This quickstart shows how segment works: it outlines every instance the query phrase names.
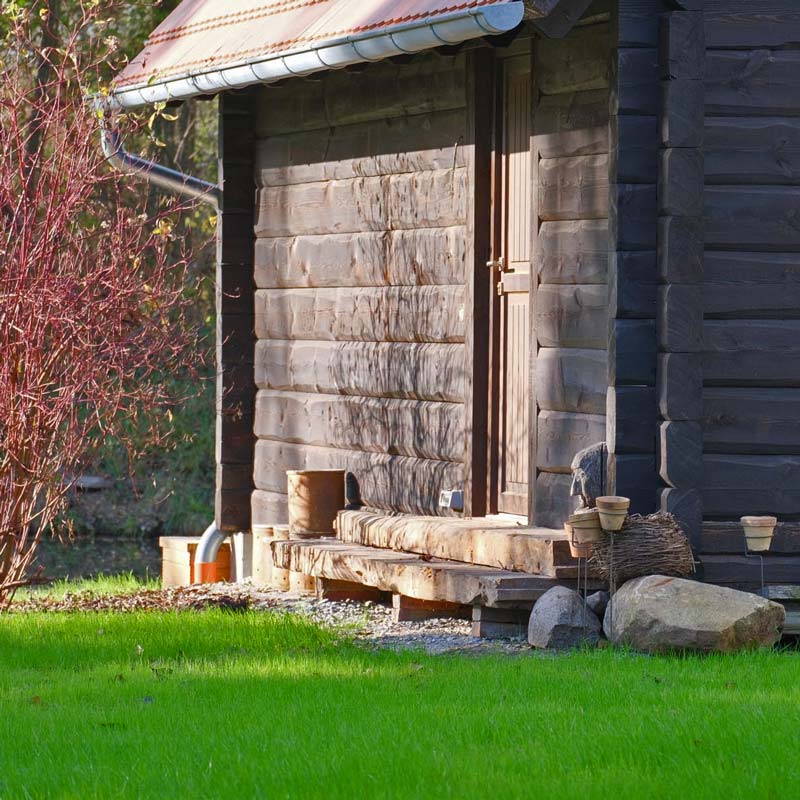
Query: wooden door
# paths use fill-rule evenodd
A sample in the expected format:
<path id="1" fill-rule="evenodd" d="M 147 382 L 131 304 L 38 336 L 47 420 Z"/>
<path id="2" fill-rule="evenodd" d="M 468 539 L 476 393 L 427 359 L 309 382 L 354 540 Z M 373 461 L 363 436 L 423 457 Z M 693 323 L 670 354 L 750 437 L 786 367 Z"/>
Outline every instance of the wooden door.
<path id="1" fill-rule="evenodd" d="M 531 147 L 532 79 L 530 53 L 523 53 L 502 59 L 501 97 L 503 102 L 499 135 L 499 207 L 496 211 L 500 226 L 496 240 L 501 256 L 494 261 L 498 273 L 499 350 L 496 401 L 498 408 L 497 454 L 497 508 L 499 512 L 527 515 L 529 504 L 529 461 L 530 299 L 531 225 L 533 196 Z"/>

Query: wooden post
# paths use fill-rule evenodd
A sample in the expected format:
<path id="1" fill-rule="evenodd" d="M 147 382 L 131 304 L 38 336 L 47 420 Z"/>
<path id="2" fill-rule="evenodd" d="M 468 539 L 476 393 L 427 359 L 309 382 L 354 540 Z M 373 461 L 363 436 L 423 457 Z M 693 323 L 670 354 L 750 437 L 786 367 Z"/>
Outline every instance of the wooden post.
<path id="1" fill-rule="evenodd" d="M 254 372 L 254 291 L 253 287 L 255 186 L 254 179 L 254 156 L 253 89 L 240 92 L 225 92 L 220 95 L 219 150 L 219 181 L 223 189 L 222 201 L 217 223 L 216 336 L 217 389 L 216 394 L 216 479 L 215 518 L 217 527 L 224 531 L 248 531 L 252 520 L 250 511 L 254 449 L 253 419 L 255 395 Z"/>
<path id="2" fill-rule="evenodd" d="M 674 11 L 662 19 L 660 65 L 662 81 L 662 107 L 660 133 L 659 216 L 659 284 L 657 330 L 658 345 L 657 390 L 660 419 L 658 458 L 659 473 L 667 487 L 660 492 L 660 509 L 674 513 L 695 547 L 699 547 L 702 534 L 702 503 L 700 491 L 703 475 L 702 386 L 704 235 L 704 92 L 705 58 L 704 16 L 699 2 L 692 3 L 695 10 Z"/>
<path id="3" fill-rule="evenodd" d="M 491 179 L 492 144 L 494 123 L 494 56 L 490 47 L 469 51 L 467 65 L 467 146 L 469 150 L 469 200 L 466 255 L 467 279 L 465 306 L 471 313 L 465 339 L 467 374 L 465 402 L 465 469 L 464 516 L 484 516 L 487 509 L 488 481 L 488 425 L 491 273 L 486 266 L 490 251 Z"/>
<path id="4" fill-rule="evenodd" d="M 656 329 L 658 206 L 658 165 L 660 93 L 659 74 L 659 21 L 669 5 L 663 0 L 619 0 L 614 22 L 610 108 L 610 236 L 609 293 L 610 299 L 608 393 L 607 404 L 608 492 L 631 496 L 633 512 L 648 513 L 656 507 L 659 480 L 656 466 L 657 410 L 655 391 L 657 352 Z"/>

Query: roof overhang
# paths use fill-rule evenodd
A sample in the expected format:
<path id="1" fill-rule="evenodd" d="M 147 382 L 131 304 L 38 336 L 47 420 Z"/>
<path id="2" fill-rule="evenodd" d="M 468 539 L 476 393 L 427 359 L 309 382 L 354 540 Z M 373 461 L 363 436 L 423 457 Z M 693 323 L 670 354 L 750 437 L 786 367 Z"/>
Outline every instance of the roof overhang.
<path id="1" fill-rule="evenodd" d="M 113 105 L 122 108 L 134 108 L 162 101 L 175 101 L 261 83 L 271 83 L 296 75 L 303 75 L 459 43 L 471 39 L 510 32 L 525 19 L 544 20 L 559 9 L 565 0 L 374 0 L 184 0 L 151 35 L 142 51 L 114 81 L 111 94 Z"/>

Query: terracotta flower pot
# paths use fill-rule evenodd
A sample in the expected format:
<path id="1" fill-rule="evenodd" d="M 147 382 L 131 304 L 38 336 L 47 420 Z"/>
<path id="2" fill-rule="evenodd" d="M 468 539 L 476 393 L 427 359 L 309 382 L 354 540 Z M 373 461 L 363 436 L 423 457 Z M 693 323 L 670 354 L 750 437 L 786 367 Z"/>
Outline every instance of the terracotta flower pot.
<path id="1" fill-rule="evenodd" d="M 564 530 L 568 537 L 571 556 L 574 558 L 588 558 L 591 550 L 591 543 L 579 543 L 575 541 L 573 528 L 571 524 L 565 521 L 564 526 Z"/>
<path id="2" fill-rule="evenodd" d="M 615 496 L 607 496 L 596 498 L 597 506 L 599 513 L 600 523 L 603 530 L 608 531 L 618 531 L 623 527 L 630 505 L 630 499 L 625 497 Z"/>
<path id="3" fill-rule="evenodd" d="M 600 525 L 599 513 L 597 509 L 589 509 L 576 512 L 568 518 L 568 524 L 572 525 L 573 533 L 573 539 L 578 545 L 589 544 L 600 540 L 602 533 L 602 529 Z"/>
<path id="4" fill-rule="evenodd" d="M 755 552 L 764 552 L 770 549 L 775 527 L 777 523 L 777 518 L 773 516 L 742 516 L 741 523 L 744 529 L 746 540 L 748 550 Z"/>

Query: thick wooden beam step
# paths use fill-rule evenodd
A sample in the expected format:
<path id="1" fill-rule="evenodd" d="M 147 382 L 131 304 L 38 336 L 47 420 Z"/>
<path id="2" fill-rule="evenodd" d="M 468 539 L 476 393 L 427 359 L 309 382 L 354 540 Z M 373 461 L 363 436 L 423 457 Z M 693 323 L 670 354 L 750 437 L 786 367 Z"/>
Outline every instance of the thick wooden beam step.
<path id="1" fill-rule="evenodd" d="M 758 558 L 727 554 L 725 555 L 704 555 L 700 557 L 703 573 L 703 580 L 708 583 L 723 585 L 748 591 L 756 591 L 760 589 L 761 573 L 761 566 Z M 800 584 L 800 555 L 774 555 L 766 554 L 763 559 L 763 569 L 765 583 L 786 585 L 793 584 Z"/>
<path id="2" fill-rule="evenodd" d="M 443 560 L 327 539 L 294 541 L 273 541 L 272 546 L 274 562 L 277 567 L 316 577 L 361 584 L 419 600 L 470 605 L 529 608 L 545 591 L 556 585 L 573 585 L 572 581 L 565 581 L 539 575 L 531 575 L 488 567 Z M 598 583 L 592 582 L 593 589 Z"/>
<path id="3" fill-rule="evenodd" d="M 345 542 L 472 564 L 557 578 L 567 579 L 575 576 L 575 560 L 570 556 L 568 540 L 562 530 L 521 526 L 513 521 L 498 518 L 448 519 L 429 516 L 388 515 L 367 511 L 340 511 L 336 520 L 337 538 Z"/>

